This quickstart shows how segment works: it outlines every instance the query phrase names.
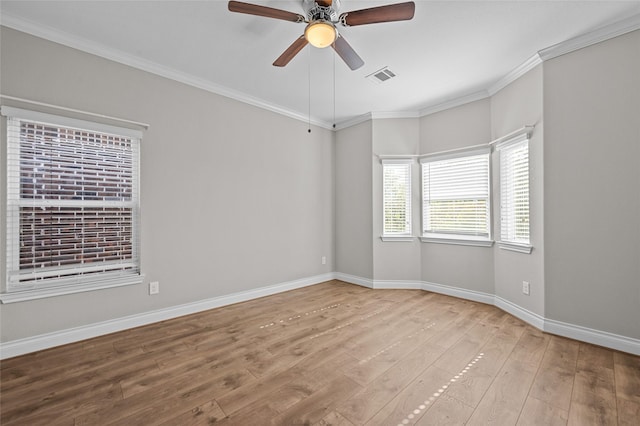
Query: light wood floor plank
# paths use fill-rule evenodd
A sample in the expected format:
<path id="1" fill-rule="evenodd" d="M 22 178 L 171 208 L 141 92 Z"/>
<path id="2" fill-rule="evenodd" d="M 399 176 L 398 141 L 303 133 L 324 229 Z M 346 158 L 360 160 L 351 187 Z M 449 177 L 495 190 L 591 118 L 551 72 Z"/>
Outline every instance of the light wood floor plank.
<path id="1" fill-rule="evenodd" d="M 428 342 L 420 346 L 406 357 L 401 359 L 397 362 L 383 374 L 368 384 L 357 393 L 337 407 L 337 411 L 354 424 L 363 424 L 371 418 L 413 380 L 417 374 L 424 370 L 430 365 L 446 350 L 434 344 Z"/>
<path id="2" fill-rule="evenodd" d="M 538 426 L 542 425 L 549 426 L 560 426 L 567 425 L 568 417 L 568 411 L 557 407 L 543 401 L 530 396 L 527 399 L 519 417 L 517 424 L 517 426 Z"/>
<path id="3" fill-rule="evenodd" d="M 619 352 L 614 352 L 614 364 L 616 391 L 617 396 L 624 399 L 638 403 L 640 403 L 640 358 L 632 355 Z"/>
<path id="4" fill-rule="evenodd" d="M 265 424 L 269 424 L 270 420 L 279 414 L 267 404 L 257 404 L 248 406 L 237 412 L 228 416 L 220 421 L 213 424 L 216 426 L 238 426 L 242 425 L 251 426 L 264 426 Z"/>
<path id="5" fill-rule="evenodd" d="M 600 424 L 604 425 L 617 424 L 617 413 L 616 400 L 613 379 L 613 371 L 607 369 L 603 369 L 597 373 L 585 371 L 578 371 L 575 377 L 574 390 L 569 411 L 568 425 L 577 426 L 588 424 Z"/>
<path id="6" fill-rule="evenodd" d="M 535 376 L 535 372 L 528 372 L 525 365 L 518 361 L 512 361 L 505 365 L 478 404 L 468 423 L 470 425 L 511 425 L 516 424 L 525 401 L 531 384 Z"/>
<path id="7" fill-rule="evenodd" d="M 640 357 L 544 333 L 492 306 L 433 293 L 413 290 L 375 290 L 333 281 L 124 331 L 3 361 L 0 365 L 0 423 L 4 425 L 54 426 L 111 425 L 199 425 L 250 426 L 307 424 L 321 426 L 484 424 L 508 425 L 637 425 L 640 414 Z"/>
<path id="8" fill-rule="evenodd" d="M 638 422 L 638 419 L 640 419 L 640 403 L 633 401 L 627 400 L 623 398 L 617 398 L 617 408 L 618 424 L 621 426 L 637 426 Z"/>
<path id="9" fill-rule="evenodd" d="M 313 425 L 315 426 L 355 426 L 345 418 L 338 413 L 334 411 L 326 416 L 318 422 Z"/>
<path id="10" fill-rule="evenodd" d="M 341 351 L 336 350 L 332 348 L 325 348 L 300 359 L 297 362 L 281 372 L 265 376 L 260 378 L 254 382 L 238 388 L 220 397 L 218 401 L 221 406 L 226 413 L 232 415 L 242 409 L 252 404 L 256 405 L 260 405 L 261 401 L 269 401 L 277 390 L 281 388 L 311 371 L 316 370 L 321 364 L 328 363 L 333 366 L 340 360 L 344 360 L 345 354 Z"/>
<path id="11" fill-rule="evenodd" d="M 614 377 L 615 383 L 617 412 L 619 425 L 637 426 L 640 415 L 640 357 L 635 356 L 619 352 L 613 352 L 614 362 Z"/>
<path id="12" fill-rule="evenodd" d="M 434 344 L 430 344 L 424 345 L 423 343 L 433 340 L 434 332 L 430 331 L 431 323 L 419 330 L 415 330 L 413 334 L 403 335 L 398 338 L 386 341 L 387 346 L 374 352 L 373 350 L 364 356 L 360 357 L 357 364 L 349 368 L 341 367 L 341 371 L 346 375 L 362 385 L 367 385 L 392 368 L 396 366 L 399 362 L 406 363 L 412 361 L 416 347 L 425 352 L 416 354 L 420 359 L 422 369 L 426 368 L 433 360 L 426 364 L 426 357 L 432 357 L 436 352 L 438 356 L 444 352 L 444 348 L 440 347 L 434 348 Z M 412 372 L 415 376 L 416 371 Z M 349 351 L 350 356 L 353 353 Z"/>
<path id="13" fill-rule="evenodd" d="M 215 400 L 211 400 L 177 416 L 171 418 L 163 422 L 160 426 L 171 426 L 173 425 L 188 426 L 211 425 L 220 421 L 226 417 L 226 415 L 221 409 Z"/>
<path id="14" fill-rule="evenodd" d="M 478 405 L 468 423 L 470 425 L 495 424 L 493 425 L 516 424 L 519 416 L 543 357 L 549 337 L 529 327 L 525 327 L 519 339 L 495 379 Z"/>
<path id="15" fill-rule="evenodd" d="M 577 365 L 577 370 L 574 380 L 574 387 L 569 414 L 568 424 L 577 426 L 587 424 L 618 424 L 614 376 L 614 361 L 612 352 L 589 344 L 580 344 Z"/>
<path id="16" fill-rule="evenodd" d="M 473 412 L 473 408 L 466 405 L 462 402 L 447 394 L 444 394 L 436 401 L 426 414 L 419 418 L 415 424 L 419 426 L 432 426 L 461 425 L 465 424 Z"/>
<path id="17" fill-rule="evenodd" d="M 368 425 L 394 425 L 401 424 L 404 419 L 413 420 L 417 420 L 424 415 L 428 415 L 428 411 L 436 401 L 442 394 L 439 390 L 444 384 L 448 383 L 451 377 L 451 373 L 433 366 L 431 366 L 419 375 L 406 387 L 379 411 L 375 416 L 365 423 Z M 417 416 L 413 411 L 419 410 Z M 409 419 L 409 416 L 414 416 L 413 419 Z"/>
<path id="18" fill-rule="evenodd" d="M 346 377 L 338 374 L 335 379 L 330 382 L 323 388 L 314 392 L 276 417 L 271 420 L 271 424 L 276 425 L 288 425 L 311 424 L 316 423 L 333 411 L 339 402 L 351 396 L 361 388 L 357 383 Z"/>
<path id="19" fill-rule="evenodd" d="M 539 372 L 534 381 L 530 394 L 534 398 L 538 400 L 543 401 L 564 411 L 568 411 L 571 403 L 571 396 L 573 389 L 579 343 L 568 339 L 552 336 L 552 337 L 542 362 Z"/>

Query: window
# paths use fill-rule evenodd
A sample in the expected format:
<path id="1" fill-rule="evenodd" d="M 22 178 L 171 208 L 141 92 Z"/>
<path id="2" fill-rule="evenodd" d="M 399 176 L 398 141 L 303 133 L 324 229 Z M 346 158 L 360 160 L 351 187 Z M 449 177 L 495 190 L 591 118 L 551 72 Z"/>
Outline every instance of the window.
<path id="1" fill-rule="evenodd" d="M 497 144 L 497 148 L 500 158 L 500 213 L 501 239 L 499 246 L 506 249 L 531 253 L 529 222 L 529 172 L 528 139 L 526 133 Z"/>
<path id="2" fill-rule="evenodd" d="M 7 282 L 4 295 L 23 292 L 32 293 L 26 299 L 141 282 L 139 255 L 139 196 L 138 169 L 141 132 L 29 111 L 2 107 L 2 114 L 7 116 Z M 11 297 L 2 297 L 3 302 L 11 301 Z"/>
<path id="3" fill-rule="evenodd" d="M 411 164 L 412 160 L 382 159 L 383 177 L 383 240 L 401 240 L 401 237 L 410 238 L 412 233 L 411 196 Z"/>
<path id="4" fill-rule="evenodd" d="M 423 232 L 423 241 L 488 246 L 492 244 L 490 237 L 490 199 L 489 176 L 489 148 L 485 147 L 454 154 L 431 155 L 422 158 Z"/>

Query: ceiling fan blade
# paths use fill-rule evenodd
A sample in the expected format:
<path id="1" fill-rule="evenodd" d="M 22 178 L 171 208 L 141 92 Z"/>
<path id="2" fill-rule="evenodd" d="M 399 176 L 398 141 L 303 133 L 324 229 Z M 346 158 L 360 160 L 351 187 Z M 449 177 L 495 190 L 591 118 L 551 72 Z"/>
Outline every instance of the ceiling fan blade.
<path id="1" fill-rule="evenodd" d="M 305 22 L 305 17 L 299 14 L 283 10 L 258 5 L 235 1 L 229 1 L 228 6 L 229 11 L 272 18 L 295 22 Z"/>
<path id="2" fill-rule="evenodd" d="M 355 26 L 376 23 L 399 21 L 412 19 L 415 11 L 415 2 L 408 2 L 395 4 L 347 12 L 340 15 L 340 21 L 343 25 L 350 26 Z"/>
<path id="3" fill-rule="evenodd" d="M 283 67 L 287 65 L 308 43 L 308 42 L 303 34 L 287 48 L 276 60 L 272 65 L 279 67 Z"/>
<path id="4" fill-rule="evenodd" d="M 347 64 L 351 70 L 355 70 L 363 66 L 364 62 L 358 55 L 355 51 L 344 38 L 343 36 L 339 35 L 332 46 L 336 52 L 343 60 Z"/>
<path id="5" fill-rule="evenodd" d="M 316 3 L 320 6 L 326 7 L 330 7 L 332 4 L 332 0 L 316 0 Z"/>

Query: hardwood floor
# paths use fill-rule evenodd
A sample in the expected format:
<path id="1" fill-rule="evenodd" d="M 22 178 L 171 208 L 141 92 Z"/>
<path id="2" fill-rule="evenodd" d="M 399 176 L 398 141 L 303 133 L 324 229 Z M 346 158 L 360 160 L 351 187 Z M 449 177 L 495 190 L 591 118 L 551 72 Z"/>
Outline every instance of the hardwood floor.
<path id="1" fill-rule="evenodd" d="M 447 424 L 546 425 L 638 425 L 640 417 L 640 357 L 546 334 L 492 306 L 416 290 L 373 290 L 335 281 L 142 327 L 2 361 L 1 368 L 0 403 L 2 425 L 292 425 L 443 425 Z"/>

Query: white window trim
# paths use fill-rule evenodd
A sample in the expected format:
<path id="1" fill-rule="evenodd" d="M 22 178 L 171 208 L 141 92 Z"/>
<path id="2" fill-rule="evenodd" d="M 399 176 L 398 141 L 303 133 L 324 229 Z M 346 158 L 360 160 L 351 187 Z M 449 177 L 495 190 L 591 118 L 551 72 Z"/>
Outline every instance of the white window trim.
<path id="1" fill-rule="evenodd" d="M 414 242 L 416 237 L 412 235 L 413 229 L 413 200 L 412 196 L 413 188 L 412 182 L 413 178 L 413 167 L 410 167 L 409 173 L 410 193 L 409 192 L 410 202 L 410 216 L 411 214 L 410 232 L 406 234 L 388 234 L 384 233 L 384 192 L 383 195 L 383 232 L 380 238 L 384 242 Z M 379 156 L 382 165 L 389 164 L 407 164 L 411 166 L 415 163 L 413 156 Z M 384 190 L 384 184 L 383 186 L 383 192 Z"/>
<path id="2" fill-rule="evenodd" d="M 439 161 L 456 158 L 477 155 L 490 154 L 491 148 L 489 144 L 482 144 L 473 146 L 454 149 L 450 150 L 427 154 L 420 155 L 419 158 L 420 163 Z"/>
<path id="3" fill-rule="evenodd" d="M 38 299 L 110 288 L 139 284 L 144 281 L 144 276 L 141 272 L 129 274 L 111 274 L 107 272 L 98 276 L 86 277 L 77 277 L 70 279 L 61 279 L 56 282 L 35 287 L 25 285 L 20 288 L 10 288 L 8 280 L 0 290 L 0 303 L 5 304 Z M 139 145 L 144 132 L 139 130 L 110 125 L 17 108 L 3 105 L 0 109 L 0 115 L 4 116 L 73 128 L 79 128 L 99 132 L 115 134 L 137 139 Z M 137 173 L 135 185 L 139 192 L 140 178 L 139 174 L 140 160 L 140 148 L 138 144 L 137 153 Z M 10 265 L 5 260 L 5 270 L 1 273 L 7 278 Z M 140 222 L 138 226 L 138 245 L 137 250 L 139 251 Z M 52 204 L 42 200 L 39 204 L 45 205 Z M 136 256 L 139 266 L 140 258 L 139 252 Z M 94 203 L 86 201 L 82 203 L 89 205 Z M 139 203 L 139 193 L 135 202 Z M 9 179 L 6 179 L 8 185 L 10 185 Z M 12 244 L 8 240 L 6 244 Z M 77 283 L 83 281 L 82 285 Z"/>
<path id="4" fill-rule="evenodd" d="M 77 119 L 29 110 L 22 109 L 4 105 L 0 107 L 0 115 L 7 117 L 16 117 L 22 119 L 36 121 L 46 123 L 53 123 L 57 125 L 83 129 L 126 136 L 142 140 L 143 132 L 139 130 L 116 126 L 99 123 L 91 121 Z"/>
<path id="5" fill-rule="evenodd" d="M 501 150 L 525 141 L 530 145 L 531 139 L 531 134 L 535 126 L 527 125 L 501 138 L 495 140 L 491 142 L 495 150 L 499 152 Z M 503 250 L 527 254 L 531 254 L 533 247 L 530 240 L 529 244 L 512 241 L 498 241 L 497 244 L 499 248 Z M 499 215 L 503 215 L 501 211 Z"/>
<path id="6" fill-rule="evenodd" d="M 527 139 L 530 139 L 530 136 L 535 126 L 531 125 L 526 125 L 506 135 L 496 139 L 490 142 L 489 145 L 493 146 L 496 148 L 502 147 L 506 144 L 510 144 L 512 140 L 522 137 L 524 135 L 526 135 Z M 522 140 L 521 138 L 515 142 Z"/>
<path id="7" fill-rule="evenodd" d="M 420 237 L 420 241 L 424 243 L 429 243 L 459 245 L 481 247 L 492 247 L 494 243 L 492 235 L 493 229 L 493 216 L 492 211 L 491 172 L 492 168 L 491 149 L 490 143 L 478 145 L 418 156 L 420 164 L 462 157 L 489 154 L 489 186 L 488 199 L 490 206 L 489 215 L 488 237 L 471 235 L 425 232 Z M 421 215 L 422 221 L 424 217 L 424 211 Z M 423 204 L 422 196 L 421 198 L 421 204 Z"/>
<path id="8" fill-rule="evenodd" d="M 499 248 L 504 250 L 522 253 L 529 254 L 532 252 L 533 246 L 530 244 L 523 244 L 519 243 L 502 241 L 497 242 Z"/>
<path id="9" fill-rule="evenodd" d="M 529 135 L 525 133 L 499 143 L 495 146 L 496 151 L 499 151 L 512 146 L 520 143 L 521 142 L 529 142 Z"/>
<path id="10" fill-rule="evenodd" d="M 433 233 L 424 235 L 419 239 L 424 243 L 431 243 L 446 244 L 470 246 L 483 247 L 492 247 L 495 242 L 491 238 L 459 235 L 453 234 L 443 234 Z"/>
<path id="11" fill-rule="evenodd" d="M 381 235 L 380 239 L 385 242 L 412 242 L 416 240 L 416 237 L 411 235 Z"/>
<path id="12" fill-rule="evenodd" d="M 5 304 L 33 300 L 78 293 L 105 289 L 140 284 L 144 282 L 144 274 L 121 277 L 111 280 L 93 280 L 87 284 L 80 285 L 73 285 L 37 288 L 25 290 L 15 291 L 7 293 L 0 293 L 0 303 Z"/>

